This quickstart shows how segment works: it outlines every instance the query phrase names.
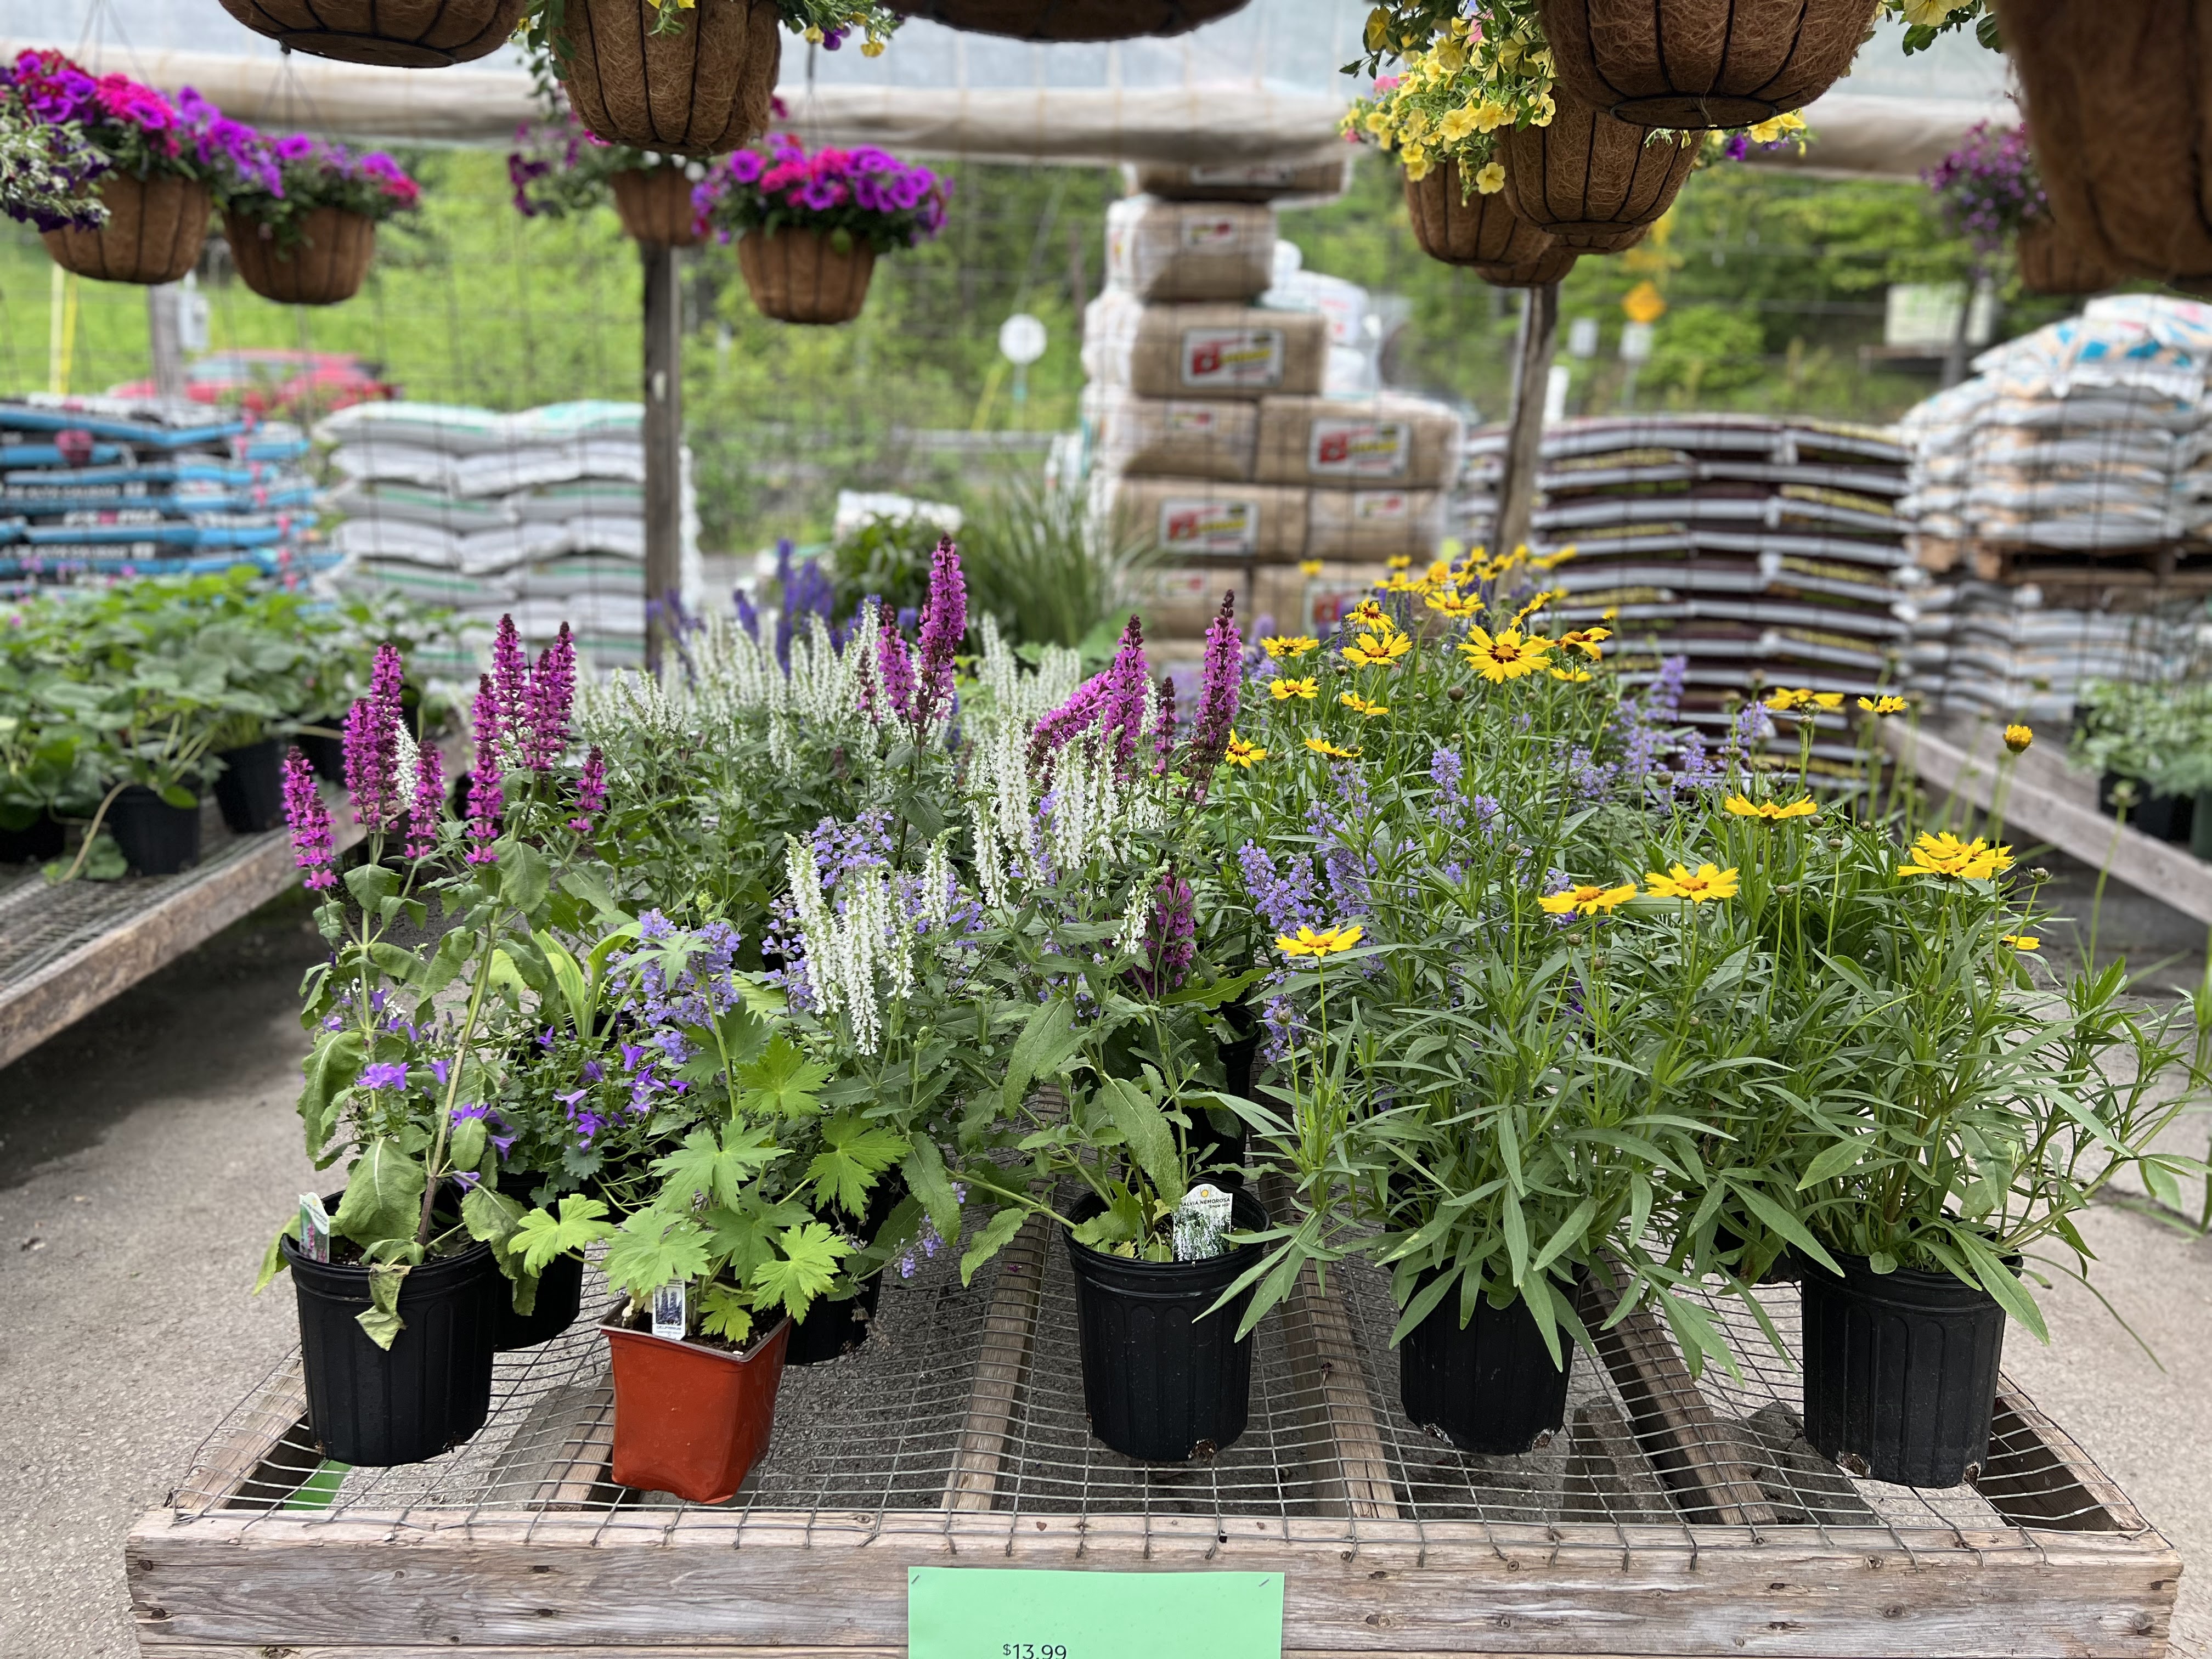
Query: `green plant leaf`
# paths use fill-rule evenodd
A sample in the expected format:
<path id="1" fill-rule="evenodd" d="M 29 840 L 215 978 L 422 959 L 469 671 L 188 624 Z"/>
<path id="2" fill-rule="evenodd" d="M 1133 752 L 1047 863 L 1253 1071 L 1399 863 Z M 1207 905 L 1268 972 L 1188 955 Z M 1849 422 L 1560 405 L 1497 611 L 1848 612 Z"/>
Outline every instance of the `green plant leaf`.
<path id="1" fill-rule="evenodd" d="M 1867 1151 L 1866 1142 L 1856 1136 L 1829 1146 L 1813 1158 L 1797 1184 L 1797 1189 L 1802 1191 L 1837 1176 L 1853 1167 L 1863 1158 Z"/>
<path id="2" fill-rule="evenodd" d="M 301 1222 L 297 1211 L 270 1241 L 264 1254 L 253 1288 L 253 1295 L 261 1293 L 286 1265 L 281 1248 L 282 1243 L 287 1237 L 297 1243 L 301 1236 Z"/>
<path id="3" fill-rule="evenodd" d="M 970 1284 L 976 1271 L 1010 1242 L 1027 1218 L 1028 1211 L 1011 1206 L 999 1212 L 975 1236 L 975 1240 L 961 1261 L 961 1279 L 963 1287 Z"/>
<path id="4" fill-rule="evenodd" d="M 802 1049 L 780 1031 L 755 1060 L 738 1066 L 732 1080 L 743 1092 L 739 1103 L 744 1111 L 776 1115 L 787 1119 L 814 1115 L 820 1109 L 817 1091 L 832 1075 L 831 1068 L 809 1060 Z"/>
<path id="5" fill-rule="evenodd" d="M 754 1320 L 750 1299 L 744 1292 L 717 1281 L 706 1286 L 700 1301 L 699 1326 L 702 1332 L 734 1343 L 743 1343 L 751 1335 Z"/>
<path id="6" fill-rule="evenodd" d="M 462 1118 L 452 1126 L 447 1151 L 447 1168 L 458 1170 L 472 1170 L 481 1162 L 487 1142 L 487 1124 L 481 1117 Z"/>
<path id="7" fill-rule="evenodd" d="M 802 1318 L 811 1302 L 835 1286 L 840 1261 L 854 1247 L 824 1222 L 814 1221 L 778 1233 L 775 1242 L 781 1255 L 756 1265 L 748 1281 L 760 1299 L 781 1304 L 793 1319 Z"/>
<path id="8" fill-rule="evenodd" d="M 307 1154 L 321 1168 L 329 1161 L 325 1155 L 337 1119 L 337 1096 L 359 1075 L 362 1061 L 362 1040 L 358 1031 L 349 1029 L 324 1036 L 309 1055 L 304 1065 L 305 1083 L 297 1107 L 302 1122 Z"/>
<path id="9" fill-rule="evenodd" d="M 706 1230 L 691 1219 L 649 1208 L 631 1215 L 612 1236 L 603 1266 L 611 1282 L 641 1301 L 661 1285 L 673 1282 L 688 1283 L 707 1273 L 711 1265 Z"/>
<path id="10" fill-rule="evenodd" d="M 588 1245 L 614 1237 L 618 1229 L 604 1218 L 611 1212 L 601 1200 L 580 1194 L 568 1194 L 558 1200 L 557 1214 L 538 1208 L 520 1216 L 514 1224 L 509 1245 L 526 1273 L 536 1276 L 562 1255 L 582 1251 Z"/>
<path id="11" fill-rule="evenodd" d="M 751 1176 L 785 1155 L 773 1142 L 770 1128 L 730 1122 L 723 1126 L 719 1139 L 714 1130 L 703 1127 L 690 1131 L 679 1148 L 653 1163 L 651 1168 L 686 1206 L 696 1196 L 704 1195 L 724 1206 L 736 1206 L 740 1191 Z"/>
<path id="12" fill-rule="evenodd" d="M 957 1244 L 960 1235 L 961 1207 L 939 1146 L 925 1134 L 915 1136 L 902 1169 L 909 1190 L 917 1198 L 930 1218 L 940 1238 Z"/>
<path id="13" fill-rule="evenodd" d="M 855 1218 L 864 1214 L 872 1177 L 896 1164 L 909 1150 L 907 1138 L 881 1126 L 872 1126 L 856 1116 L 842 1115 L 823 1126 L 823 1149 L 810 1162 L 805 1178 L 812 1183 L 817 1206 L 834 1202 Z"/>
<path id="14" fill-rule="evenodd" d="M 377 1346 L 388 1351 L 406 1323 L 398 1312 L 398 1300 L 404 1280 L 411 1269 L 406 1263 L 373 1263 L 368 1269 L 368 1286 L 372 1306 L 356 1316 L 356 1322 Z"/>
<path id="15" fill-rule="evenodd" d="M 394 1140 L 380 1136 L 368 1143 L 352 1166 L 339 1208 L 332 1218 L 332 1231 L 367 1248 L 376 1243 L 414 1237 L 419 1224 L 426 1176 L 422 1163 L 401 1152 Z"/>
<path id="16" fill-rule="evenodd" d="M 1079 1048 L 1081 1041 L 1073 1030 L 1073 1010 L 1072 1003 L 1059 997 L 1041 1006 L 1028 1018 L 1011 1054 L 1000 1092 L 1002 1109 L 1010 1114 L 1018 1110 L 1036 1078 L 1054 1076 Z"/>
<path id="17" fill-rule="evenodd" d="M 1129 1147 L 1130 1153 L 1163 1200 L 1171 1206 L 1180 1202 L 1185 1192 L 1182 1163 L 1173 1128 L 1160 1109 L 1142 1087 L 1120 1079 L 1102 1079 L 1099 1083 L 1099 1098 Z"/>
<path id="18" fill-rule="evenodd" d="M 501 853 L 501 899 L 507 904 L 530 916 L 535 916 L 545 902 L 550 882 L 550 867 L 544 855 L 523 842 L 508 840 L 502 842 Z"/>

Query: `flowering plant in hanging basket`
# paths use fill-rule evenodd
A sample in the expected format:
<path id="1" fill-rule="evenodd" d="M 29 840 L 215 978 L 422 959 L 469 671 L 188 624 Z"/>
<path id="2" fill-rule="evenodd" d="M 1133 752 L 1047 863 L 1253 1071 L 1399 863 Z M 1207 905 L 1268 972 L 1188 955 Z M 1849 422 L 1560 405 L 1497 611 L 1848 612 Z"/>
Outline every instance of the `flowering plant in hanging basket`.
<path id="1" fill-rule="evenodd" d="M 694 157 L 724 153 L 758 136 L 768 126 L 781 56 L 779 26 L 834 52 L 857 33 L 864 56 L 879 55 L 900 18 L 879 0 L 528 0 L 524 33 L 531 53 L 549 64 L 576 115 L 589 131 L 611 143 Z"/>
<path id="2" fill-rule="evenodd" d="M 918 0 L 904 9 L 912 15 L 926 18 L 957 30 L 1043 42 L 1109 41 L 1182 33 L 1241 9 L 1248 0 Z"/>
<path id="3" fill-rule="evenodd" d="M 1404 187 L 1408 212 L 1417 242 L 1428 256 L 1446 264 L 1476 265 L 1520 265 L 1536 259 L 1553 248 L 1554 239 L 1516 214 L 1501 190 L 1482 194 L 1455 161 L 1446 160 L 1441 167 L 1427 168 L 1418 180 L 1408 171 Z"/>
<path id="4" fill-rule="evenodd" d="M 58 51 L 23 52 L 0 76 L 6 90 L 4 125 L 39 161 L 46 176 L 19 201 L 11 187 L 9 212 L 40 226 L 52 258 L 66 270 L 96 279 L 152 283 L 173 281 L 193 265 L 204 242 L 211 203 L 210 181 L 226 167 L 247 165 L 257 138 L 251 128 L 230 120 L 188 87 L 173 103 L 158 91 L 116 73 L 94 78 Z M 79 198 L 75 212 L 64 211 L 66 188 Z"/>
<path id="5" fill-rule="evenodd" d="M 1969 129 L 1962 143 L 1923 174 L 1950 228 L 1969 241 L 1978 260 L 1999 256 L 2008 241 L 2014 246 L 2022 286 L 2031 293 L 2056 295 L 2094 295 L 2124 281 L 2126 272 L 2094 250 L 2084 239 L 2069 234 L 2053 216 L 2036 167 L 2027 123 L 1994 129 L 1986 121 Z"/>
<path id="6" fill-rule="evenodd" d="M 358 291 L 374 255 L 375 224 L 399 212 L 414 210 L 419 200 L 419 186 L 391 156 L 381 152 L 356 153 L 342 145 L 293 134 L 263 144 L 269 167 L 237 171 L 225 179 L 218 191 L 228 238 L 240 278 L 252 292 L 279 302 L 321 305 L 342 302 Z"/>
<path id="7" fill-rule="evenodd" d="M 223 9 L 246 27 L 278 41 L 287 49 L 350 63 L 410 69 L 440 68 L 485 57 L 513 34 L 526 0 L 416 0 L 404 7 L 378 0 L 221 0 Z"/>
<path id="8" fill-rule="evenodd" d="M 947 184 L 925 166 L 906 164 L 878 148 L 825 149 L 809 156 L 795 137 L 779 135 L 766 151 L 742 150 L 716 166 L 694 191 L 699 222 L 725 240 L 737 237 L 739 263 L 756 304 L 765 314 L 782 320 L 811 324 L 846 322 L 860 313 L 876 256 L 934 237 L 945 223 Z"/>
<path id="9" fill-rule="evenodd" d="M 1505 135 L 1501 148 L 1506 192 L 1520 216 L 1571 246 L 1612 252 L 1625 245 L 1624 234 L 1655 222 L 1667 211 L 1698 161 L 1702 145 L 1696 135 L 1680 132 L 1653 133 L 1567 96 L 1561 97 L 1555 118 L 1546 125 L 1515 128 Z"/>
<path id="10" fill-rule="evenodd" d="M 1539 0 L 1542 25 L 1560 83 L 1592 107 L 1638 125 L 1687 130 L 1736 127 L 1803 106 L 1846 73 L 1875 17 L 1880 0 L 1735 0 L 1724 9 L 1696 0 Z"/>
<path id="11" fill-rule="evenodd" d="M 608 142 L 590 131 L 556 99 L 557 107 L 539 121 L 520 125 L 507 161 L 514 207 L 525 217 L 562 218 L 594 209 L 611 198 L 627 235 L 641 243 L 668 246 L 695 246 L 701 240 L 692 200 L 693 187 L 706 176 L 707 164 L 695 158 Z"/>

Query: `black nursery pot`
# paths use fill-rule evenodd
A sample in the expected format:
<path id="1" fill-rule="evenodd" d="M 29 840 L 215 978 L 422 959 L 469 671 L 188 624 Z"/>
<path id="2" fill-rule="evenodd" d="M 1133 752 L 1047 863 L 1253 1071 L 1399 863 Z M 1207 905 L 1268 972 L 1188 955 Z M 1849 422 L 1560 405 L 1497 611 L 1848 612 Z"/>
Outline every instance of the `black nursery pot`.
<path id="1" fill-rule="evenodd" d="M 1851 1473 L 1912 1487 L 1951 1488 L 1976 1474 L 1986 1461 L 2005 1326 L 2002 1307 L 1984 1290 L 1943 1273 L 1900 1267 L 1887 1275 L 1872 1273 L 1864 1258 L 1836 1252 L 1844 1271 L 1841 1278 L 1808 1262 L 1802 1279 L 1804 1424 L 1808 1442 Z"/>
<path id="2" fill-rule="evenodd" d="M 309 1425 L 327 1458 L 356 1466 L 380 1467 L 425 1461 L 465 1442 L 481 1428 L 488 1415 L 497 1312 L 509 1289 L 487 1244 L 477 1244 L 457 1255 L 424 1262 L 405 1276 L 397 1305 L 405 1325 L 387 1351 L 375 1346 L 356 1319 L 370 1306 L 368 1269 L 362 1265 L 307 1261 L 288 1237 L 282 1245 L 296 1287 Z M 325 1200 L 335 1211 L 338 1194 Z"/>
<path id="3" fill-rule="evenodd" d="M 1200 1317 L 1233 1281 L 1256 1262 L 1264 1247 L 1252 1243 L 1203 1261 L 1154 1263 L 1113 1256 L 1078 1243 L 1071 1235 L 1068 1245 L 1075 1283 L 1085 1398 L 1093 1434 L 1108 1446 L 1135 1461 L 1177 1463 L 1212 1455 L 1235 1443 L 1247 1426 L 1253 1343 L 1234 1340 L 1251 1291 L 1205 1318 Z M 1267 1211 L 1248 1190 L 1234 1194 L 1231 1226 L 1251 1231 L 1267 1225 Z M 1093 1194 L 1073 1212 L 1078 1224 L 1101 1212 L 1103 1204 Z"/>
<path id="4" fill-rule="evenodd" d="M 2194 797 L 2159 793 L 2136 781 L 2136 802 L 2128 813 L 2127 822 L 2140 833 L 2166 842 L 2186 843 L 2191 842 L 2195 803 Z M 2121 781 L 2118 774 L 2107 772 L 2100 779 L 2099 802 L 2100 811 L 2109 818 L 2115 810 L 2112 799 L 2113 790 Z"/>
<path id="5" fill-rule="evenodd" d="M 133 784 L 122 790 L 109 805 L 105 821 L 131 870 L 143 876 L 172 876 L 198 862 L 201 850 L 199 806 L 181 808 L 172 805 L 152 789 Z"/>
<path id="6" fill-rule="evenodd" d="M 513 1285 L 501 1274 L 493 1346 L 501 1352 L 540 1345 L 564 1333 L 580 1316 L 584 1264 L 582 1257 L 567 1253 L 549 1264 L 540 1274 L 532 1313 L 522 1316 L 513 1310 Z M 526 1174 L 501 1176 L 497 1184 L 500 1193 L 528 1205 L 539 1178 Z"/>
<path id="7" fill-rule="evenodd" d="M 1526 1303 L 1517 1297 L 1503 1310 L 1480 1296 L 1474 1316 L 1463 1328 L 1459 1322 L 1459 1292 L 1455 1287 L 1405 1338 L 1399 1350 L 1401 1403 L 1413 1425 L 1442 1433 L 1457 1449 L 1486 1455 L 1520 1455 L 1545 1444 L 1563 1427 L 1575 1346 L 1565 1329 L 1558 1331 L 1565 1364 L 1555 1366 Z"/>
<path id="8" fill-rule="evenodd" d="M 879 1303 L 884 1274 L 879 1271 L 865 1280 L 852 1297 L 836 1302 L 818 1300 L 811 1304 L 805 1318 L 794 1322 L 788 1339 L 784 1362 L 787 1367 L 811 1365 L 827 1362 L 858 1350 L 866 1340 Z M 862 1230 L 869 1242 L 873 1243 L 908 1192 L 903 1180 L 896 1176 L 878 1183 L 862 1222 Z"/>
<path id="9" fill-rule="evenodd" d="M 258 834 L 274 830 L 285 823 L 280 744 L 275 738 L 221 752 L 225 769 L 216 778 L 213 788 L 225 824 L 235 835 Z"/>
<path id="10" fill-rule="evenodd" d="M 24 828 L 13 830 L 0 826 L 0 863 L 42 863 L 62 856 L 66 845 L 64 826 L 43 809 L 37 817 Z"/>
<path id="11" fill-rule="evenodd" d="M 342 738 L 300 733 L 291 738 L 291 742 L 301 750 L 319 778 L 336 785 L 343 785 L 343 743 Z"/>

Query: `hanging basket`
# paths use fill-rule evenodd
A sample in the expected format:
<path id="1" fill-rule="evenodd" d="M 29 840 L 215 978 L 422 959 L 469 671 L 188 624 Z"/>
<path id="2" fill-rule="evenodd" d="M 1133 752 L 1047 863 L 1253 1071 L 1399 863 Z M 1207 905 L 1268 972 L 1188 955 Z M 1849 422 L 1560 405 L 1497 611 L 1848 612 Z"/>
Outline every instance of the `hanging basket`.
<path id="1" fill-rule="evenodd" d="M 702 240 L 697 230 L 692 196 L 694 183 L 679 167 L 661 167 L 626 171 L 612 174 L 611 184 L 615 205 L 625 234 L 641 244 L 672 247 L 696 246 Z"/>
<path id="2" fill-rule="evenodd" d="M 1824 92 L 1847 71 L 1873 21 L 1878 0 L 1538 0 L 1559 87 L 1587 105 L 1640 126 L 1698 130 L 1747 125 L 1799 108 Z"/>
<path id="3" fill-rule="evenodd" d="M 2199 8 L 2185 0 L 2149 0 L 2124 7 L 2086 7 L 2048 0 L 2002 0 L 1996 11 L 2005 45 L 2021 78 L 2035 159 L 2052 217 L 2079 257 L 2117 272 L 2144 275 L 2197 289 L 2212 280 L 2212 216 L 2202 191 L 2201 137 L 2211 105 L 2201 66 L 2212 32 L 2198 24 Z"/>
<path id="4" fill-rule="evenodd" d="M 246 27 L 301 52 L 349 63 L 410 69 L 441 68 L 484 57 L 497 49 L 514 33 L 527 0 L 220 0 L 224 10 Z"/>
<path id="5" fill-rule="evenodd" d="M 352 298 L 360 289 L 374 254 L 374 222 L 357 212 L 326 206 L 313 210 L 301 222 L 302 240 L 289 247 L 281 246 L 265 227 L 232 213 L 224 215 L 226 235 L 240 281 L 255 295 L 278 303 L 319 306 L 336 304 Z"/>
<path id="6" fill-rule="evenodd" d="M 1699 147 L 1697 139 L 1682 134 L 1650 135 L 1647 131 L 1562 94 L 1550 125 L 1513 128 L 1504 132 L 1499 155 L 1505 169 L 1504 193 L 1519 216 L 1570 246 L 1583 246 L 1651 224 L 1666 212 L 1694 166 Z"/>
<path id="7" fill-rule="evenodd" d="M 1535 288 L 1563 281 L 1579 257 L 1577 250 L 1556 244 L 1532 260 L 1515 264 L 1480 264 L 1473 267 L 1479 277 L 1490 285 L 1504 288 Z"/>
<path id="8" fill-rule="evenodd" d="M 856 240 L 847 252 L 837 251 L 825 233 L 785 228 L 772 234 L 748 231 L 737 242 L 738 263 L 757 308 L 765 316 L 799 325 L 837 325 L 854 319 L 864 306 L 876 256 L 873 247 Z"/>
<path id="9" fill-rule="evenodd" d="M 589 131 L 605 141 L 668 154 L 708 157 L 734 149 L 766 131 L 781 54 L 778 13 L 773 0 L 710 0 L 679 13 L 682 26 L 673 33 L 655 33 L 656 0 L 566 0 L 564 20 L 554 40 L 556 69 L 575 113 Z"/>
<path id="10" fill-rule="evenodd" d="M 64 270 L 91 279 L 152 285 L 174 282 L 195 266 L 204 245 L 213 204 L 209 185 L 169 174 L 146 180 L 116 173 L 100 179 L 98 192 L 110 211 L 106 223 L 94 229 L 68 228 L 42 233 L 51 258 Z"/>
<path id="11" fill-rule="evenodd" d="M 1249 0 L 920 0 L 901 10 L 961 31 L 1044 42 L 1097 42 L 1180 34 L 1241 9 Z"/>
<path id="12" fill-rule="evenodd" d="M 1517 265 L 1534 261 L 1552 249 L 1554 239 L 1516 214 L 1502 191 L 1462 195 L 1461 173 L 1456 162 L 1448 161 L 1418 181 L 1407 178 L 1403 187 L 1415 238 L 1422 251 L 1433 259 L 1451 264 Z"/>
<path id="13" fill-rule="evenodd" d="M 1562 246 L 1571 246 L 1577 252 L 1605 255 L 1620 252 L 1641 242 L 1650 234 L 1650 225 L 1638 225 L 1603 233 L 1585 233 L 1571 239 L 1559 239 Z"/>
<path id="14" fill-rule="evenodd" d="M 2028 293 L 2048 296 L 2083 296 L 2101 293 L 2125 279 L 2124 274 L 2094 258 L 2052 221 L 2042 220 L 2023 228 L 2017 240 L 2016 255 L 2022 286 Z"/>

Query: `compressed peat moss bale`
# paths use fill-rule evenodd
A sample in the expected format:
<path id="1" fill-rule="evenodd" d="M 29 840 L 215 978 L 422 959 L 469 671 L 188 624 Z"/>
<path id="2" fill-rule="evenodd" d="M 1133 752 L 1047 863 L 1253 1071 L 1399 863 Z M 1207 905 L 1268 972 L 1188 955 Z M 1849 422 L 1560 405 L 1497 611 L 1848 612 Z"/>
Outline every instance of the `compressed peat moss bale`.
<path id="1" fill-rule="evenodd" d="M 2019 235 L 2016 252 L 2021 284 L 2029 293 L 2050 296 L 2083 296 L 2101 293 L 2125 279 L 2124 275 L 2094 256 L 2050 220 L 2028 224 Z"/>
<path id="2" fill-rule="evenodd" d="M 1239 10 L 1249 0 L 919 0 L 904 10 L 957 30 L 1043 42 L 1092 42 L 1181 34 Z"/>
<path id="3" fill-rule="evenodd" d="M 526 0 L 220 0 L 224 10 L 248 28 L 301 52 L 349 63 L 411 69 L 440 68 L 483 57 L 496 50 L 514 32 Z"/>
<path id="4" fill-rule="evenodd" d="M 110 213 L 106 223 L 94 229 L 67 228 L 43 233 L 42 239 L 53 261 L 67 271 L 92 279 L 152 285 L 176 281 L 196 264 L 204 245 L 213 203 L 209 185 L 170 175 L 143 180 L 119 173 L 100 179 L 98 191 Z"/>
<path id="5" fill-rule="evenodd" d="M 614 203 L 625 234 L 641 244 L 673 247 L 690 247 L 700 244 L 692 197 L 693 182 L 680 167 L 666 167 L 620 172 L 611 177 Z"/>
<path id="6" fill-rule="evenodd" d="M 1418 181 L 1407 178 L 1404 185 L 1407 204 L 1417 242 L 1428 257 L 1447 264 L 1514 267 L 1533 262 L 1551 251 L 1554 239 L 1518 214 L 1503 191 L 1463 194 L 1462 175 L 1456 162 L 1447 161 Z"/>
<path id="7" fill-rule="evenodd" d="M 1505 168 L 1504 192 L 1517 215 L 1571 247 L 1651 225 L 1667 211 L 1696 162 L 1699 141 L 1685 134 L 1650 135 L 1647 131 L 1569 97 L 1560 95 L 1553 120 L 1548 126 L 1514 128 L 1504 133 L 1499 154 Z"/>
<path id="8" fill-rule="evenodd" d="M 876 256 L 872 246 L 857 240 L 842 252 L 826 234 L 811 230 L 785 229 L 775 233 L 747 232 L 738 241 L 738 262 L 756 307 L 766 317 L 800 325 L 836 325 L 854 320 L 864 307 Z"/>
<path id="9" fill-rule="evenodd" d="M 278 303 L 318 306 L 336 304 L 352 298 L 361 289 L 374 254 L 375 226 L 365 215 L 333 207 L 315 208 L 301 222 L 302 240 L 289 247 L 282 246 L 266 228 L 234 214 L 225 214 L 226 235 L 240 278 L 252 293 Z"/>
<path id="10" fill-rule="evenodd" d="M 1473 268 L 1483 281 L 1493 286 L 1514 288 L 1540 287 L 1562 281 L 1571 270 L 1578 256 L 1577 249 L 1557 245 L 1533 260 L 1512 265 L 1478 265 Z"/>
<path id="11" fill-rule="evenodd" d="M 2080 259 L 2118 273 L 2148 275 L 2198 293 L 2212 280 L 2212 183 L 2202 164 L 2212 111 L 2202 67 L 2212 39 L 2212 0 L 2145 0 L 2124 7 L 2087 7 L 2049 0 L 2002 0 L 1996 9 L 2006 46 L 2020 76 L 2037 165 L 2052 217 Z"/>
<path id="12" fill-rule="evenodd" d="M 1803 106 L 1846 73 L 1873 21 L 1879 0 L 1540 0 L 1540 11 L 1559 87 L 1586 105 L 1639 126 L 1693 130 L 1741 126 Z"/>
<path id="13" fill-rule="evenodd" d="M 772 0 L 722 0 L 681 12 L 682 26 L 672 33 L 655 33 L 655 0 L 566 0 L 564 20 L 554 40 L 556 70 L 575 113 L 589 131 L 605 141 L 666 153 L 706 157 L 732 150 L 760 134 L 769 124 L 781 52 L 779 15 Z"/>

